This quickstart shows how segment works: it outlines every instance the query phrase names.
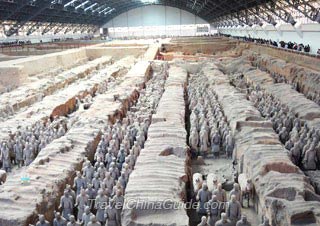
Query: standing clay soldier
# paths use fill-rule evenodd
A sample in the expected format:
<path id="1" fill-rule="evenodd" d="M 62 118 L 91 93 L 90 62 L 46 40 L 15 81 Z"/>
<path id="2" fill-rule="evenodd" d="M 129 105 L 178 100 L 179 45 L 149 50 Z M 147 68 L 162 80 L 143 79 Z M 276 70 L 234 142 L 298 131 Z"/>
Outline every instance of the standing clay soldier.
<path id="1" fill-rule="evenodd" d="M 23 150 L 22 146 L 20 142 L 16 142 L 14 146 L 15 160 L 18 165 L 19 168 L 23 166 Z"/>
<path id="2" fill-rule="evenodd" d="M 306 152 L 302 162 L 303 166 L 304 169 L 307 170 L 316 170 L 317 168 L 317 158 L 316 153 L 314 149 L 315 148 L 310 148 L 312 149 L 308 149 Z"/>
<path id="3" fill-rule="evenodd" d="M 136 140 L 135 142 L 134 140 L 134 145 L 132 149 L 134 154 L 136 157 L 139 156 L 141 149 L 141 148 Z"/>
<path id="4" fill-rule="evenodd" d="M 139 131 L 138 135 L 137 140 L 140 146 L 140 147 L 144 148 L 144 145 L 145 139 L 143 131 Z"/>
<path id="5" fill-rule="evenodd" d="M 108 148 L 108 151 L 106 155 L 105 156 L 105 160 L 106 166 L 108 169 L 110 165 L 114 156 L 110 148 Z"/>
<path id="6" fill-rule="evenodd" d="M 136 160 L 137 157 L 134 155 L 133 150 L 130 150 L 130 153 L 128 157 L 129 159 L 129 165 L 131 169 L 134 169 L 134 167 Z"/>
<path id="7" fill-rule="evenodd" d="M 10 153 L 7 143 L 4 142 L 2 146 L 1 153 L 1 159 L 3 166 L 2 165 L 3 169 L 7 172 L 10 172 L 11 170 L 11 166 Z"/>
<path id="8" fill-rule="evenodd" d="M 206 155 L 208 150 L 208 142 L 209 144 L 208 138 L 208 134 L 207 130 L 203 129 L 201 129 L 200 134 L 200 152 Z"/>
<path id="9" fill-rule="evenodd" d="M 36 224 L 36 226 L 49 226 L 50 225 L 48 221 L 46 221 L 44 215 L 39 215 L 39 220 Z"/>
<path id="10" fill-rule="evenodd" d="M 26 166 L 30 165 L 34 158 L 33 155 L 33 151 L 31 145 L 28 143 L 26 143 L 23 153 L 25 155 L 23 156 L 24 162 Z"/>
<path id="11" fill-rule="evenodd" d="M 300 145 L 300 141 L 297 141 L 294 145 L 290 150 L 289 156 L 290 154 L 291 159 L 295 165 L 296 165 L 300 164 L 301 152 Z"/>
<path id="12" fill-rule="evenodd" d="M 229 195 L 229 196 L 231 200 L 232 195 L 235 195 L 237 201 L 240 202 L 241 202 L 242 198 L 242 193 L 240 187 L 238 183 L 234 183 L 233 188 L 231 191 Z"/>
<path id="13" fill-rule="evenodd" d="M 82 177 L 81 172 L 78 171 L 77 173 L 77 177 L 74 180 L 74 187 L 76 190 L 76 195 L 79 195 L 82 188 L 86 188 L 85 179 Z"/>
<path id="14" fill-rule="evenodd" d="M 61 216 L 60 212 L 55 212 L 55 217 L 53 222 L 53 226 L 66 226 L 67 224 L 67 220 Z"/>
<path id="15" fill-rule="evenodd" d="M 69 184 L 66 184 L 66 187 L 65 192 L 66 190 L 70 197 L 71 196 L 73 200 L 74 203 L 76 199 L 76 193 L 74 192 Z"/>
<path id="16" fill-rule="evenodd" d="M 122 173 L 124 173 L 126 177 L 126 178 L 128 182 L 128 179 L 132 171 L 132 169 L 128 164 L 124 164 L 123 167 Z"/>
<path id="17" fill-rule="evenodd" d="M 94 158 L 96 161 L 98 160 L 102 162 L 106 161 L 105 160 L 104 157 L 105 159 L 105 155 L 102 150 L 101 147 L 98 147 L 96 152 Z"/>
<path id="18" fill-rule="evenodd" d="M 103 181 L 106 172 L 107 170 L 105 167 L 104 163 L 102 162 L 101 162 L 97 171 L 99 175 L 100 179 L 102 179 Z"/>
<path id="19" fill-rule="evenodd" d="M 289 134 L 289 138 L 292 139 L 293 142 L 295 143 L 299 138 L 299 129 L 297 125 L 295 125 L 292 130 Z"/>
<path id="20" fill-rule="evenodd" d="M 203 184 L 201 189 L 198 191 L 197 198 L 198 202 L 199 200 L 199 205 L 197 211 L 199 215 L 206 215 L 206 203 L 210 200 L 211 196 L 210 192 L 208 190 L 208 186 L 205 184 Z"/>
<path id="21" fill-rule="evenodd" d="M 213 155 L 214 159 L 215 158 L 218 156 L 219 156 L 220 151 L 220 147 L 221 143 L 220 145 L 221 138 L 218 132 L 219 131 L 214 131 L 214 133 L 211 140 L 211 147 Z"/>
<path id="22" fill-rule="evenodd" d="M 240 220 L 241 216 L 241 205 L 239 201 L 238 202 L 235 195 L 233 195 L 232 194 L 231 199 L 228 203 L 227 208 L 227 212 L 226 210 L 227 215 L 231 222 L 231 225 L 234 226 L 236 225 L 236 222 Z"/>
<path id="23" fill-rule="evenodd" d="M 113 162 L 110 164 L 110 168 L 113 169 L 110 171 L 110 170 L 109 168 L 109 171 L 110 173 L 113 178 L 118 178 L 120 175 L 119 169 L 117 168 L 115 162 Z M 111 171 L 113 171 L 112 173 Z"/>
<path id="24" fill-rule="evenodd" d="M 221 220 L 217 221 L 215 225 L 216 226 L 231 226 L 231 223 L 228 219 L 226 213 L 221 213 Z"/>
<path id="25" fill-rule="evenodd" d="M 93 215 L 90 211 L 90 207 L 88 206 L 85 207 L 85 212 L 83 214 L 81 223 L 83 226 L 87 226 L 88 224 L 91 220 L 91 216 L 93 216 Z"/>
<path id="26" fill-rule="evenodd" d="M 286 127 L 282 127 L 281 131 L 279 132 L 279 136 L 280 140 L 284 145 L 288 139 L 289 134 L 288 133 Z"/>
<path id="27" fill-rule="evenodd" d="M 227 158 L 231 159 L 233 154 L 234 144 L 233 135 L 232 137 L 232 133 L 229 129 L 229 131 L 226 137 L 226 152 Z"/>
<path id="28" fill-rule="evenodd" d="M 95 171 L 94 177 L 92 181 L 93 188 L 96 190 L 96 193 L 100 187 L 100 185 L 99 174 L 96 172 Z"/>
<path id="29" fill-rule="evenodd" d="M 207 210 L 209 218 L 208 223 L 209 226 L 214 226 L 217 221 L 219 220 L 220 212 L 220 204 L 218 200 L 217 201 L 217 196 L 213 195 L 212 194 L 212 198 L 208 203 L 208 210 Z"/>
<path id="30" fill-rule="evenodd" d="M 115 204 L 113 200 L 110 200 L 109 206 L 105 209 L 106 226 L 120 226 L 119 221 L 120 223 L 120 219 L 118 219 L 117 212 L 117 210 L 115 208 Z"/>
<path id="31" fill-rule="evenodd" d="M 113 186 L 112 196 L 116 195 L 116 194 L 119 189 L 123 195 L 124 191 L 124 190 L 120 182 L 118 181 L 114 187 Z"/>
<path id="32" fill-rule="evenodd" d="M 191 147 L 194 151 L 198 151 L 198 145 L 199 141 L 198 132 L 196 130 L 192 130 L 192 131 L 189 138 L 189 143 Z"/>
<path id="33" fill-rule="evenodd" d="M 125 155 L 125 150 L 122 148 L 118 154 L 117 159 L 118 165 L 118 169 L 121 170 L 122 166 L 122 165 L 125 161 L 126 153 Z"/>
<path id="34" fill-rule="evenodd" d="M 75 215 L 70 215 L 69 217 L 69 221 L 67 225 L 68 226 L 80 226 L 80 224 L 76 222 L 76 220 L 74 216 Z"/>
<path id="35" fill-rule="evenodd" d="M 73 213 L 73 207 L 74 209 L 73 202 L 74 202 L 71 196 L 69 196 L 68 191 L 64 191 L 64 195 L 62 196 L 60 200 L 60 204 L 59 209 L 61 208 L 62 210 L 62 214 L 65 219 L 69 220 L 69 215 Z"/>
<path id="36" fill-rule="evenodd" d="M 303 146 L 302 151 L 302 156 L 304 157 L 307 151 L 310 147 L 312 142 L 312 140 L 307 137 L 305 138 L 306 144 Z"/>
<path id="37" fill-rule="evenodd" d="M 129 152 L 131 144 L 130 146 L 130 140 L 128 136 L 126 135 L 124 138 L 123 142 L 122 143 L 124 148 L 127 153 Z"/>
<path id="38" fill-rule="evenodd" d="M 144 118 L 143 130 L 145 137 L 147 137 L 148 127 L 149 129 L 150 123 L 150 119 L 146 118 L 145 120 Z"/>
<path id="39" fill-rule="evenodd" d="M 201 221 L 197 226 L 210 226 L 207 224 L 207 220 L 206 216 L 202 216 Z"/>
<path id="40" fill-rule="evenodd" d="M 85 191 L 88 196 L 88 198 L 92 200 L 95 199 L 95 198 L 97 194 L 96 190 L 94 189 L 92 184 L 90 182 L 87 187 L 86 191 Z"/>
<path id="41" fill-rule="evenodd" d="M 108 202 L 108 198 L 105 194 L 104 196 L 103 190 L 100 189 L 98 192 L 98 195 L 95 200 L 95 207 L 97 210 L 96 216 L 98 221 L 102 224 L 106 223 L 105 222 L 104 211 L 107 206 Z"/>
<path id="42" fill-rule="evenodd" d="M 217 188 L 213 193 L 213 195 L 216 195 L 218 201 L 222 203 L 226 203 L 227 201 L 226 193 L 224 189 L 223 190 L 222 185 L 223 184 L 219 183 Z"/>
<path id="43" fill-rule="evenodd" d="M 76 203 L 75 206 L 76 206 L 78 211 L 77 218 L 80 221 L 82 221 L 82 217 L 84 213 L 86 205 L 87 206 L 89 206 L 89 198 L 84 189 L 82 189 L 80 193 L 77 197 L 76 199 Z"/>
<path id="44" fill-rule="evenodd" d="M 290 132 L 291 131 L 293 126 L 292 123 L 293 123 L 292 120 L 291 116 L 289 117 L 290 116 L 286 117 L 284 121 L 284 125 L 287 130 L 287 132 Z"/>
<path id="45" fill-rule="evenodd" d="M 111 195 L 113 186 L 114 186 L 114 180 L 111 176 L 109 172 L 106 172 L 104 181 L 103 182 L 105 183 L 108 194 Z"/>
<path id="46" fill-rule="evenodd" d="M 113 200 L 115 207 L 117 215 L 117 218 L 119 222 L 119 225 L 121 225 L 120 222 L 122 209 L 124 204 L 124 198 L 121 191 L 119 190 L 117 190 L 116 195 L 113 199 Z"/>
<path id="47" fill-rule="evenodd" d="M 287 150 L 291 150 L 292 147 L 293 149 L 294 144 L 292 140 L 290 139 L 285 143 L 285 147 Z"/>
<path id="48" fill-rule="evenodd" d="M 115 140 L 112 139 L 110 142 L 109 146 L 111 153 L 113 153 L 115 155 L 117 151 Z"/>
<path id="49" fill-rule="evenodd" d="M 107 137 L 105 136 L 103 136 L 100 142 L 101 146 L 105 153 L 105 149 L 106 151 L 109 144 L 109 141 Z"/>
<path id="50" fill-rule="evenodd" d="M 101 223 L 97 221 L 97 219 L 93 214 L 91 217 L 90 223 L 89 221 L 88 226 L 101 226 Z"/>
<path id="51" fill-rule="evenodd" d="M 89 160 L 88 162 L 87 160 L 87 163 L 83 170 L 83 173 L 85 178 L 87 182 L 89 182 L 93 179 L 94 173 L 94 168 Z"/>
<path id="52" fill-rule="evenodd" d="M 47 144 L 46 143 L 44 139 L 45 138 L 41 138 L 40 136 L 41 141 L 39 145 L 39 151 L 40 151 L 45 148 Z"/>
<path id="53" fill-rule="evenodd" d="M 229 131 L 228 124 L 224 121 L 223 121 L 220 128 L 220 133 L 222 136 L 222 140 L 225 141 L 226 139 L 227 134 L 228 136 Z M 223 144 L 226 145 L 226 143 Z"/>
<path id="54" fill-rule="evenodd" d="M 238 221 L 236 225 L 237 226 L 251 226 L 251 225 L 250 221 L 249 223 L 246 216 L 242 215 L 241 220 Z"/>
<path id="55" fill-rule="evenodd" d="M 115 143 L 115 147 L 116 151 L 119 150 L 120 146 L 120 141 L 118 136 L 116 132 L 117 131 L 113 131 L 112 141 L 113 139 Z"/>
<path id="56" fill-rule="evenodd" d="M 118 180 L 121 184 L 121 186 L 125 189 L 127 184 L 127 180 L 126 176 L 124 172 L 123 171 L 119 179 Z"/>

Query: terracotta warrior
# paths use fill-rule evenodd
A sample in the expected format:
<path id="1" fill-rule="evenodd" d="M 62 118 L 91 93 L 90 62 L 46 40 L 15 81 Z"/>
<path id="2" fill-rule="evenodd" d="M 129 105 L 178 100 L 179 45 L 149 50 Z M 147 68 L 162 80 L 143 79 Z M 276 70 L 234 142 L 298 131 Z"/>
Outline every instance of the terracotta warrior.
<path id="1" fill-rule="evenodd" d="M 70 215 L 69 217 L 69 221 L 67 225 L 68 226 L 80 226 L 80 223 L 77 223 L 75 218 L 74 215 Z"/>
<path id="2" fill-rule="evenodd" d="M 207 217 L 206 216 L 202 216 L 201 221 L 197 226 L 209 226 L 207 223 Z"/>
<path id="3" fill-rule="evenodd" d="M 242 193 L 240 187 L 238 183 L 234 183 L 233 188 L 230 192 L 229 197 L 230 200 L 233 194 L 234 195 L 235 195 L 237 201 L 240 202 L 241 202 L 242 198 Z"/>
<path id="4" fill-rule="evenodd" d="M 107 206 L 108 202 L 108 198 L 105 194 L 104 196 L 103 190 L 100 189 L 98 192 L 98 194 L 95 200 L 95 207 L 97 211 L 96 216 L 98 221 L 103 224 L 105 223 L 104 211 Z"/>
<path id="5" fill-rule="evenodd" d="M 101 223 L 97 221 L 97 218 L 93 215 L 92 215 L 89 224 L 88 222 L 88 226 L 101 226 Z"/>
<path id="6" fill-rule="evenodd" d="M 251 226 L 251 225 L 250 221 L 249 223 L 246 216 L 242 215 L 241 220 L 239 220 L 236 224 L 236 226 Z"/>
<path id="7" fill-rule="evenodd" d="M 39 215 L 39 220 L 36 224 L 36 226 L 49 226 L 50 225 L 48 221 L 46 221 L 44 215 Z"/>
<path id="8" fill-rule="evenodd" d="M 227 215 L 231 222 L 231 225 L 234 226 L 236 225 L 236 222 L 240 220 L 241 216 L 241 205 L 239 201 L 238 202 L 235 195 L 233 195 L 232 194 L 231 199 L 228 203 L 227 208 L 227 212 L 226 210 Z"/>
<path id="9" fill-rule="evenodd" d="M 85 212 L 83 214 L 81 223 L 83 224 L 81 225 L 87 226 L 88 224 L 91 220 L 91 216 L 93 216 L 93 215 L 90 211 L 90 207 L 88 206 L 85 207 Z"/>
<path id="10" fill-rule="evenodd" d="M 198 214 L 202 215 L 206 215 L 206 203 L 211 199 L 211 195 L 209 191 L 208 190 L 208 186 L 205 184 L 203 184 L 201 189 L 198 192 L 197 197 L 196 197 L 199 202 L 199 205 L 197 210 Z"/>
<path id="11" fill-rule="evenodd" d="M 64 191 L 64 195 L 62 196 L 60 200 L 60 204 L 59 209 L 61 208 L 62 210 L 62 214 L 65 219 L 69 220 L 69 215 L 73 213 L 73 208 L 74 208 L 73 204 L 74 202 L 72 197 L 70 196 L 69 195 L 68 191 Z"/>
<path id="12" fill-rule="evenodd" d="M 226 213 L 222 213 L 221 216 L 221 220 L 217 221 L 215 225 L 216 226 L 231 226 L 231 223 L 228 219 Z"/>
<path id="13" fill-rule="evenodd" d="M 80 222 L 81 220 L 85 210 L 85 207 L 89 205 L 89 198 L 84 189 L 83 188 L 78 196 L 77 195 L 75 206 L 77 207 L 78 211 L 77 217 Z"/>
<path id="14" fill-rule="evenodd" d="M 66 226 L 67 222 L 67 220 L 61 216 L 60 212 L 56 212 L 55 215 L 54 221 L 53 222 L 53 226 Z"/>
<path id="15" fill-rule="evenodd" d="M 223 203 L 227 202 L 226 191 L 222 188 L 222 184 L 220 183 L 219 183 L 217 188 L 213 193 L 213 195 L 217 195 L 216 196 L 218 200 L 218 201 Z"/>
<path id="16" fill-rule="evenodd" d="M 208 222 L 209 226 L 214 226 L 217 221 L 219 220 L 220 216 L 220 202 L 218 200 L 216 195 L 212 195 L 212 199 L 208 202 L 208 210 L 207 210 L 209 218 Z"/>

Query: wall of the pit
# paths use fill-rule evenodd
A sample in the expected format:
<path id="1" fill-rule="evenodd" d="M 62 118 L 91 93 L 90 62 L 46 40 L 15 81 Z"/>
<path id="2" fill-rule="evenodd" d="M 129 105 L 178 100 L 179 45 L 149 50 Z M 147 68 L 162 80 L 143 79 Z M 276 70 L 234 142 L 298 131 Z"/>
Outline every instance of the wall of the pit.
<path id="1" fill-rule="evenodd" d="M 155 5 L 145 6 L 130 10 L 116 17 L 105 24 L 102 28 L 108 28 L 108 36 L 112 38 L 142 37 L 177 36 L 197 36 L 209 34 L 211 31 L 209 23 L 201 18 L 189 12 L 176 8 L 167 6 Z"/>

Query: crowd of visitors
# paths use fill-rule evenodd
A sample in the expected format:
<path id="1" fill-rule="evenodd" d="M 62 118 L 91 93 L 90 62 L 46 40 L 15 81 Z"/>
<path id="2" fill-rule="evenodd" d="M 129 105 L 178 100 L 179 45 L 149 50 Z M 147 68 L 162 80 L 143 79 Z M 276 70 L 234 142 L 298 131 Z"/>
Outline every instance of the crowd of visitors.
<path id="1" fill-rule="evenodd" d="M 29 40 L 24 41 L 20 40 L 16 39 L 18 40 L 7 41 L 1 42 L 0 40 L 0 48 L 11 47 L 21 47 L 25 46 L 30 45 L 33 43 Z M 75 39 L 70 37 L 71 38 L 55 38 L 50 41 L 47 41 L 39 40 L 40 43 L 50 42 L 54 43 L 55 42 L 68 41 L 72 41 Z M 79 39 L 82 40 L 92 40 L 93 38 L 93 36 L 92 35 L 88 35 Z"/>
<path id="2" fill-rule="evenodd" d="M 260 44 L 286 49 L 293 50 L 301 52 L 310 53 L 310 51 L 311 49 L 309 44 L 302 44 L 304 43 L 297 44 L 299 43 L 289 41 L 289 42 L 282 41 L 278 42 L 271 40 L 264 39 L 258 38 L 247 37 L 233 36 L 229 35 L 225 35 L 223 36 L 230 37 L 247 42 L 251 42 L 255 43 Z M 320 53 L 319 49 L 318 51 L 318 55 Z"/>
<path id="3" fill-rule="evenodd" d="M 26 41 L 22 41 L 17 40 L 13 41 L 0 42 L 0 47 L 6 47 L 19 46 L 30 45 L 31 43 L 31 41 L 30 40 Z"/>

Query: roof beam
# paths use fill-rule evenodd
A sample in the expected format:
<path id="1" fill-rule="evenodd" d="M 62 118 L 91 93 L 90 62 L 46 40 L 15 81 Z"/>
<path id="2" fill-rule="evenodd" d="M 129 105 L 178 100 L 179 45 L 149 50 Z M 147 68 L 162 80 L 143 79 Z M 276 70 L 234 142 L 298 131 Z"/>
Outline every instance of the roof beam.
<path id="1" fill-rule="evenodd" d="M 5 33 L 7 37 L 14 35 L 12 34 L 17 34 L 20 28 L 24 26 L 28 21 L 30 21 L 38 15 L 43 11 L 49 6 L 52 4 L 51 1 L 52 0 L 42 0 L 40 4 L 39 2 L 39 5 L 35 5 L 32 7 L 37 7 L 37 9 L 21 21 L 16 23 L 9 28 Z M 34 0 L 33 2 L 34 4 L 36 0 Z"/>
<path id="2" fill-rule="evenodd" d="M 320 14 L 320 13 L 319 9 L 317 9 L 312 5 L 309 2 L 311 1 L 301 0 L 285 0 L 285 1 L 288 5 L 304 15 L 306 17 L 315 22 L 316 22 L 320 23 L 320 17 L 317 16 Z"/>

